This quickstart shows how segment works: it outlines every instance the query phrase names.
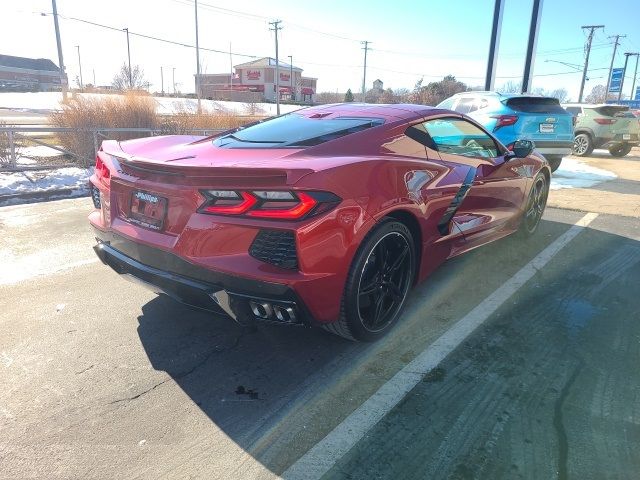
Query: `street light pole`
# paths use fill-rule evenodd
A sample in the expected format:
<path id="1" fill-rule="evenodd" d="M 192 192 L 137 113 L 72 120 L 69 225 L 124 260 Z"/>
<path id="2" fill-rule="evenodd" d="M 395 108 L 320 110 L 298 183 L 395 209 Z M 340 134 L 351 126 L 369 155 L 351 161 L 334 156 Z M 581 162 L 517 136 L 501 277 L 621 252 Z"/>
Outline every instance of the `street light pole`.
<path id="1" fill-rule="evenodd" d="M 532 88 L 533 71 L 540 21 L 542 10 L 542 0 L 533 0 L 533 4 L 532 13 L 528 43 L 525 61 L 525 65 L 521 89 L 521 93 L 530 92 Z"/>
<path id="2" fill-rule="evenodd" d="M 162 66 L 160 67 L 161 73 L 161 93 L 163 97 L 164 95 L 164 79 L 163 72 L 163 68 Z"/>
<path id="3" fill-rule="evenodd" d="M 200 80 L 200 68 L 199 45 L 198 22 L 198 5 L 197 0 L 194 0 L 195 12 L 195 24 L 196 46 L 196 58 L 197 64 L 196 81 L 196 85 L 198 108 L 198 114 L 202 113 L 201 103 Z"/>
<path id="4" fill-rule="evenodd" d="M 175 96 L 176 92 L 175 73 L 176 68 L 174 67 L 172 67 L 172 77 L 173 93 Z"/>
<path id="5" fill-rule="evenodd" d="M 79 88 L 80 86 L 80 90 L 83 90 L 83 85 L 82 70 L 81 63 L 80 46 L 78 45 L 76 45 L 78 57 L 79 73 L 79 77 L 80 83 Z"/>
<path id="6" fill-rule="evenodd" d="M 56 0 L 52 0 L 52 7 L 54 22 L 58 54 L 59 66 L 59 70 L 61 86 L 63 97 L 63 101 L 67 101 L 67 94 L 68 86 L 66 77 L 61 44 L 60 31 L 59 27 L 57 9 Z"/>
<path id="7" fill-rule="evenodd" d="M 128 63 L 128 68 L 129 88 L 132 89 L 133 87 L 132 77 L 131 62 L 130 50 L 129 33 L 129 28 L 125 28 L 122 30 L 126 32 L 127 43 Z"/>
<path id="8" fill-rule="evenodd" d="M 486 75 L 485 80 L 485 90 L 489 91 L 494 89 L 497 59 L 502 21 L 504 6 L 504 0 L 495 0 L 494 8 L 492 29 Z"/>

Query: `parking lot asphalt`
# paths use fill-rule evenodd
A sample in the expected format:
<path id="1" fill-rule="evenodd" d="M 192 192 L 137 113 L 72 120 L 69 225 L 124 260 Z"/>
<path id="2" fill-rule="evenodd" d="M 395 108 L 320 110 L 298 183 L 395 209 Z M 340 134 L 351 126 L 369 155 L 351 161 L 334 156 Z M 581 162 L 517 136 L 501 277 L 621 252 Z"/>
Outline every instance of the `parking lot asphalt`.
<path id="1" fill-rule="evenodd" d="M 411 295 L 402 320 L 388 336 L 376 344 L 354 344 L 314 329 L 267 327 L 243 330 L 229 319 L 195 311 L 130 284 L 93 258 L 91 235 L 86 222 L 88 198 L 0 208 L 0 249 L 3 259 L 0 292 L 0 478 L 274 478 L 282 474 L 398 372 L 584 215 L 572 210 L 548 209 L 536 236 L 525 243 L 513 236 L 449 261 Z M 601 213 L 442 362 L 325 474 L 333 478 L 635 478 L 640 466 L 640 402 L 638 304 L 637 287 L 640 276 L 640 220 Z"/>

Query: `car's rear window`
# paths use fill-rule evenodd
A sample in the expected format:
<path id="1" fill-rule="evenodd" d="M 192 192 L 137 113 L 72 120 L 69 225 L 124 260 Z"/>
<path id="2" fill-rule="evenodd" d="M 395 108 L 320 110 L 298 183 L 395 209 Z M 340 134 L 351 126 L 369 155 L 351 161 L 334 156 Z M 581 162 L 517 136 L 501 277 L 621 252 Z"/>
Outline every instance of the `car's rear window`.
<path id="1" fill-rule="evenodd" d="M 335 118 L 312 118 L 302 115 L 293 113 L 271 119 L 218 137 L 213 141 L 214 145 L 223 148 L 265 148 L 306 147 L 316 145 L 341 137 L 383 124 L 384 120 L 377 118 L 349 117 Z"/>
<path id="2" fill-rule="evenodd" d="M 601 115 L 605 116 L 614 117 L 614 116 L 619 117 L 625 117 L 624 113 L 629 111 L 628 107 L 622 106 L 615 106 L 604 106 L 593 108 L 594 111 Z"/>
<path id="3" fill-rule="evenodd" d="M 567 113 L 561 106 L 558 99 L 550 97 L 514 97 L 509 99 L 504 103 L 509 107 L 515 111 L 530 113 L 551 113 L 556 114 Z"/>

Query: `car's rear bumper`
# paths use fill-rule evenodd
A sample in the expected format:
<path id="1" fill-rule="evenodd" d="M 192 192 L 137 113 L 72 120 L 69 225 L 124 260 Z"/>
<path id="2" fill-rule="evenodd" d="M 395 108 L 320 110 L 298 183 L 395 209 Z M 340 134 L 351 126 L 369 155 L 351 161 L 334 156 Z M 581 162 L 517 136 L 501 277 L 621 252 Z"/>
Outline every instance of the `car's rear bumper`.
<path id="1" fill-rule="evenodd" d="M 543 155 L 567 155 L 571 154 L 573 146 L 573 141 L 564 141 L 560 142 L 554 141 L 534 141 L 536 150 Z"/>
<path id="2" fill-rule="evenodd" d="M 115 234 L 94 229 L 97 235 L 94 249 L 100 260 L 126 279 L 142 285 L 158 294 L 165 294 L 187 305 L 219 313 L 225 313 L 241 324 L 247 324 L 259 320 L 296 325 L 311 324 L 314 320 L 306 307 L 293 289 L 288 285 L 244 278 L 195 266 L 173 254 L 142 245 Z M 268 305 L 269 316 L 265 318 L 255 317 L 250 302 Z M 278 318 L 276 310 L 284 310 L 284 314 Z"/>

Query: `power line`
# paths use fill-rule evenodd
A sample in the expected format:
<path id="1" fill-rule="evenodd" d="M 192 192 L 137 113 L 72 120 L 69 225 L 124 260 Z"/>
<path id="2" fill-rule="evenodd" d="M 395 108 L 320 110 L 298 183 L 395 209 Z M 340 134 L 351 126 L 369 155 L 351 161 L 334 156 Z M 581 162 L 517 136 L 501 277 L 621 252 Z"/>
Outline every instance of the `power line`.
<path id="1" fill-rule="evenodd" d="M 221 7 L 200 2 L 199 5 L 207 8 L 227 15 L 245 18 L 256 19 L 265 21 L 270 20 L 270 17 L 260 15 Z M 287 25 L 296 27 L 296 28 L 313 32 L 322 35 L 348 41 L 353 42 L 359 42 L 359 40 L 342 35 L 336 34 L 337 33 L 326 32 L 287 20 Z M 186 5 L 192 4 L 192 0 L 173 0 L 174 2 Z"/>
<path id="2" fill-rule="evenodd" d="M 135 36 L 174 45 L 190 48 L 196 48 L 195 45 L 174 41 L 167 39 L 130 31 L 129 34 Z M 70 17 L 59 14 L 57 16 L 65 20 L 75 21 L 119 32 L 122 32 L 122 29 L 88 20 L 75 17 Z M 210 48 L 200 47 L 200 50 L 228 55 L 229 52 Z M 250 58 L 259 58 L 259 55 L 252 55 L 235 52 L 233 52 L 233 55 Z M 52 15 L 51 13 L 45 12 L 40 15 Z"/>

